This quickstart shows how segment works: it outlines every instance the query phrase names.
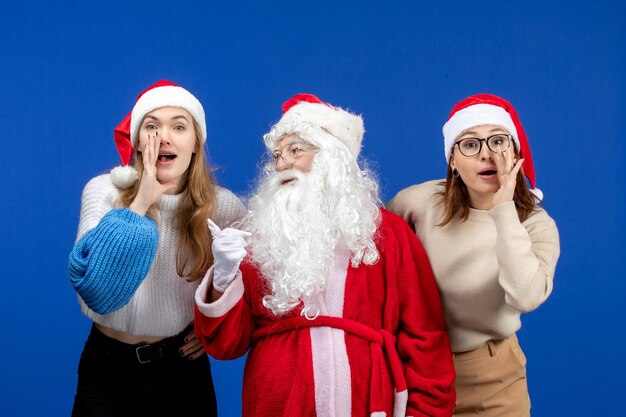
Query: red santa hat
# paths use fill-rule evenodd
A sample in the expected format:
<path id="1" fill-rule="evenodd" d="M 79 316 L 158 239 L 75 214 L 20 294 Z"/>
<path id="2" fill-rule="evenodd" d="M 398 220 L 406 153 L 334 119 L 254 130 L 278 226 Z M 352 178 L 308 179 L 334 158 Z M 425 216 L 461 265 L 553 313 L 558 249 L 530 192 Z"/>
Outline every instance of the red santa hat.
<path id="1" fill-rule="evenodd" d="M 274 130 L 286 133 L 301 133 L 304 126 L 318 128 L 336 138 L 346 146 L 352 156 L 356 159 L 360 152 L 364 130 L 364 126 L 362 117 L 324 102 L 314 95 L 308 94 L 297 94 L 282 104 L 283 115 L 278 123 L 274 126 Z M 264 137 L 266 145 L 270 149 L 275 145 L 274 141 L 280 138 L 270 134 Z"/>
<path id="2" fill-rule="evenodd" d="M 524 173 L 528 179 L 533 193 L 539 200 L 543 200 L 543 193 L 536 186 L 534 166 L 527 137 L 516 111 L 511 103 L 497 96 L 489 94 L 477 94 L 460 101 L 452 109 L 448 120 L 443 127 L 445 159 L 450 160 L 452 149 L 459 135 L 466 130 L 481 125 L 491 125 L 503 127 L 509 132 L 520 153 L 520 157 L 524 159 L 523 166 Z"/>
<path id="3" fill-rule="evenodd" d="M 136 182 L 137 176 L 136 170 L 130 166 L 134 148 L 137 144 L 139 128 L 146 114 L 163 107 L 176 107 L 184 109 L 190 113 L 200 128 L 201 132 L 202 144 L 206 141 L 207 134 L 206 129 L 205 114 L 202 106 L 198 99 L 185 89 L 172 82 L 165 80 L 161 80 L 147 88 L 138 95 L 134 107 L 114 130 L 114 140 L 123 165 L 115 168 L 111 172 L 111 180 L 118 188 L 128 188 Z"/>

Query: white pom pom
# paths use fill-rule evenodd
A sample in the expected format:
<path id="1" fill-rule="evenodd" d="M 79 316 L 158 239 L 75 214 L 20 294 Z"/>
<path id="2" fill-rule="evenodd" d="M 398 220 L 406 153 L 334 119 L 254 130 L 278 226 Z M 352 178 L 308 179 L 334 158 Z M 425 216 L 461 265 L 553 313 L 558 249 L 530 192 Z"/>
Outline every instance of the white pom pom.
<path id="1" fill-rule="evenodd" d="M 118 166 L 111 170 L 110 175 L 111 180 L 114 185 L 119 188 L 125 189 L 130 187 L 134 185 L 137 180 L 138 176 L 137 171 L 133 167 L 129 166 Z"/>
<path id="2" fill-rule="evenodd" d="M 536 204 L 542 201 L 544 196 L 543 197 L 543 193 L 540 189 L 536 188 L 533 188 L 535 189 L 530 189 L 530 191 L 533 195 L 535 199 L 535 202 Z"/>

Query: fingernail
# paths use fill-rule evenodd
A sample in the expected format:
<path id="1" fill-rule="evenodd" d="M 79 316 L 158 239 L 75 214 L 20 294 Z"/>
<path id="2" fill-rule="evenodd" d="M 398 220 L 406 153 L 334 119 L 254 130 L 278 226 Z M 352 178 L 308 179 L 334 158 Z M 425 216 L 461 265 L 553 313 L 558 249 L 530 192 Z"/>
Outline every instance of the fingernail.
<path id="1" fill-rule="evenodd" d="M 181 349 L 183 348 L 179 349 L 179 354 L 181 354 L 182 356 L 183 352 L 183 349 Z"/>

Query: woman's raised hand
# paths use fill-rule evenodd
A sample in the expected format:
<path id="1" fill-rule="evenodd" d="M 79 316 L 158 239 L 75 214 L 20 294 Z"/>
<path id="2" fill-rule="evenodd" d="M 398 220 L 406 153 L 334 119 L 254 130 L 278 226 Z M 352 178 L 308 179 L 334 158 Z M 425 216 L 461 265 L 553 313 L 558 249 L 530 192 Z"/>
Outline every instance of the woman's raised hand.
<path id="1" fill-rule="evenodd" d="M 157 176 L 157 169 L 156 164 L 159 154 L 161 140 L 158 131 L 154 134 L 148 134 L 148 139 L 142 151 L 143 167 L 143 171 L 137 195 L 131 204 L 129 208 L 137 213 L 144 216 L 149 207 L 157 201 L 161 195 L 176 187 L 176 183 L 172 182 L 168 182 L 163 184 L 158 181 Z"/>
<path id="2" fill-rule="evenodd" d="M 497 173 L 500 186 L 494 195 L 493 200 L 493 205 L 494 207 L 500 204 L 514 200 L 513 199 L 516 183 L 516 178 L 524 160 L 515 161 L 513 150 L 512 146 L 503 152 L 495 153 L 493 157 L 496 163 L 497 169 Z"/>

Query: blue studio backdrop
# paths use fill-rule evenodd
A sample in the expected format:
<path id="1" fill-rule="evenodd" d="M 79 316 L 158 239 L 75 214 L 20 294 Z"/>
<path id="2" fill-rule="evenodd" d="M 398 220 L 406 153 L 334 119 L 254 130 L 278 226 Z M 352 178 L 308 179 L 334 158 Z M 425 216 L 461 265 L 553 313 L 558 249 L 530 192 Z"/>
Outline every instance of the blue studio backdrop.
<path id="1" fill-rule="evenodd" d="M 8 0 L 0 12 L 0 128 L 4 160 L 0 222 L 2 267 L 0 289 L 1 334 L 0 411 L 1 416 L 68 416 L 75 390 L 77 363 L 91 323 L 81 313 L 67 276 L 67 257 L 75 239 L 82 188 L 90 178 L 120 164 L 111 131 L 131 108 L 138 92 L 159 79 L 173 80 L 193 92 L 203 102 L 207 116 L 209 158 L 220 183 L 241 195 L 250 193 L 263 149 L 261 137 L 280 116 L 280 104 L 295 93 L 307 92 L 363 115 L 366 128 L 363 153 L 379 175 L 384 201 L 406 186 L 445 175 L 441 128 L 453 103 L 469 95 L 484 92 L 498 94 L 515 104 L 529 138 L 537 171 L 537 185 L 545 193 L 545 207 L 559 225 L 562 251 L 552 296 L 536 311 L 524 316 L 519 338 L 528 358 L 528 375 L 533 411 L 536 416 L 612 416 L 620 414 L 626 364 L 618 355 L 625 343 L 623 261 L 625 257 L 623 116 L 626 112 L 625 77 L 626 7 L 623 2 L 600 0 L 594 2 L 529 0 L 525 2 L 457 1 L 251 1 L 247 2 L 81 1 L 37 2 Z M 221 416 L 239 416 L 243 359 L 230 362 L 212 361 Z"/>

